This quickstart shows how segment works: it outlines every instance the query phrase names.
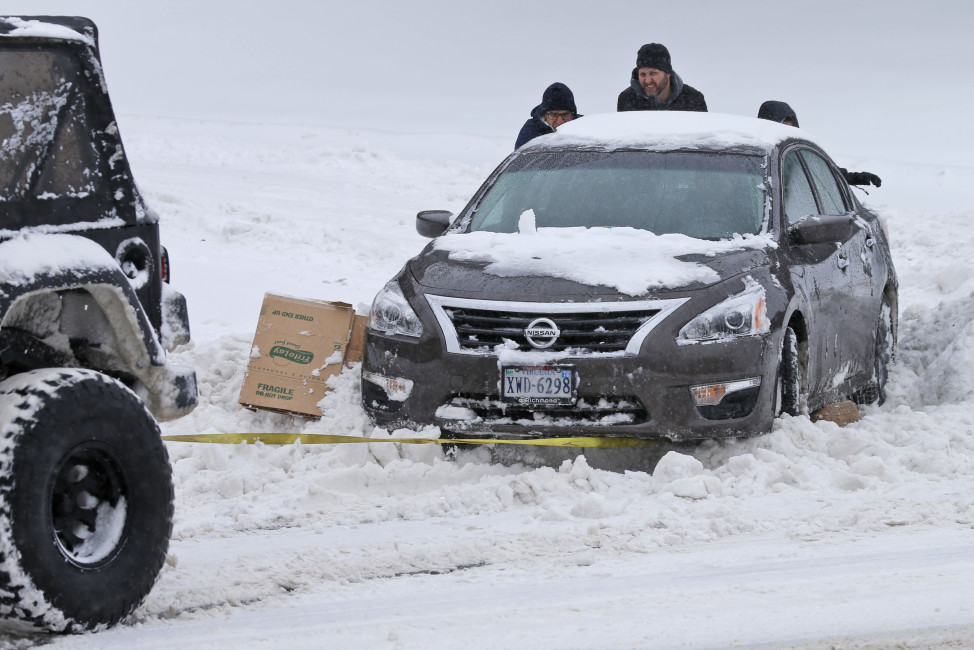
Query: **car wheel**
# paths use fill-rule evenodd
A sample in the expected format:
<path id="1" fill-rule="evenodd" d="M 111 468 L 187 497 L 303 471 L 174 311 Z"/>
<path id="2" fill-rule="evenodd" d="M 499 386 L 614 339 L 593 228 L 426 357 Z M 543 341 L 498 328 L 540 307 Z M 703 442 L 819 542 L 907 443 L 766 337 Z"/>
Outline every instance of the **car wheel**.
<path id="1" fill-rule="evenodd" d="M 172 528 L 173 494 L 170 463 L 155 420 L 134 393 L 114 379 L 89 370 L 49 369 L 20 374 L 0 383 L 0 412 L 6 416 L 0 426 L 0 625 L 11 629 L 79 632 L 103 628 L 118 622 L 144 601 L 164 563 Z"/>
<path id="2" fill-rule="evenodd" d="M 805 377 L 804 366 L 801 361 L 800 345 L 796 334 L 793 328 L 787 327 L 783 337 L 775 395 L 776 401 L 775 416 L 785 413 L 794 416 L 804 414 L 807 408 L 807 395 L 805 385 Z"/>
<path id="3" fill-rule="evenodd" d="M 873 404 L 882 405 L 886 399 L 886 392 L 885 388 L 888 378 L 888 368 L 892 362 L 894 350 L 894 340 L 892 322 L 892 310 L 888 297 L 884 295 L 882 300 L 879 318 L 874 343 L 874 359 L 872 380 L 864 387 L 852 395 L 852 400 L 858 404 Z"/>

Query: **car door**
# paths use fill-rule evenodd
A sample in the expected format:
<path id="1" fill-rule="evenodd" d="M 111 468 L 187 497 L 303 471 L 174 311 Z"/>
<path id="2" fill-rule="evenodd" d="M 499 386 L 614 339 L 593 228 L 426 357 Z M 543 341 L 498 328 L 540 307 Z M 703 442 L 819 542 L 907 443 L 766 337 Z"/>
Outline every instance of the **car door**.
<path id="1" fill-rule="evenodd" d="M 843 328 L 839 334 L 839 352 L 843 375 L 850 377 L 862 372 L 871 373 L 873 341 L 882 283 L 874 272 L 874 238 L 869 224 L 857 214 L 856 204 L 848 193 L 848 186 L 839 174 L 837 167 L 817 152 L 803 149 L 801 156 L 810 175 L 824 213 L 830 215 L 844 215 L 853 220 L 856 225 L 852 237 L 843 242 L 838 253 L 837 264 L 841 272 L 836 278 L 842 282 L 834 292 L 835 298 L 842 301 L 841 320 Z"/>
<path id="2" fill-rule="evenodd" d="M 833 166 L 817 152 L 799 146 L 786 151 L 782 165 L 782 190 L 785 227 L 789 235 L 784 241 L 791 264 L 791 275 L 794 287 L 801 296 L 808 332 L 808 386 L 810 395 L 838 396 L 845 381 L 862 372 L 868 372 L 870 356 L 864 353 L 871 344 L 875 321 L 869 314 L 870 297 L 873 289 L 864 255 L 867 232 L 856 218 L 852 203 L 839 184 Z"/>

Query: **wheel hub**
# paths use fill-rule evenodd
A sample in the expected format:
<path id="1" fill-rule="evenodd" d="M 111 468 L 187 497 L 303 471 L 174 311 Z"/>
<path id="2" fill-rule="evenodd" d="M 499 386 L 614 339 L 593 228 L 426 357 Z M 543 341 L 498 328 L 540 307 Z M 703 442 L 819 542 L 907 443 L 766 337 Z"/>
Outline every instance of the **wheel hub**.
<path id="1" fill-rule="evenodd" d="M 83 568 L 93 568 L 110 560 L 118 549 L 127 517 L 126 490 L 122 474 L 108 453 L 98 448 L 85 447 L 72 451 L 60 465 L 55 476 L 51 501 L 51 516 L 57 546 L 66 559 Z"/>

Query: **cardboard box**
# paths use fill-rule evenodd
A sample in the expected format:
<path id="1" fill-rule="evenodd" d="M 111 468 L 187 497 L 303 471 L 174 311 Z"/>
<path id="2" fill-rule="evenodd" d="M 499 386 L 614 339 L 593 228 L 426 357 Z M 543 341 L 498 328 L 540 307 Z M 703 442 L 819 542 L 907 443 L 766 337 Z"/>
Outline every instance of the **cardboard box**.
<path id="1" fill-rule="evenodd" d="M 354 314 L 353 323 L 349 341 L 345 356 L 345 366 L 349 367 L 352 363 L 361 362 L 364 350 L 365 328 L 368 320 L 368 316 Z"/>
<path id="2" fill-rule="evenodd" d="M 813 423 L 822 420 L 834 422 L 840 427 L 859 421 L 861 416 L 858 407 L 854 402 L 846 400 L 846 401 L 831 403 L 810 414 L 810 418 Z"/>
<path id="3" fill-rule="evenodd" d="M 244 406 L 321 417 L 317 404 L 328 391 L 327 379 L 341 372 L 346 364 L 361 359 L 366 317 L 356 315 L 351 305 L 345 303 L 300 299 L 268 293 L 264 296 L 247 371 L 238 402 Z M 357 347 L 350 354 L 350 339 Z"/>

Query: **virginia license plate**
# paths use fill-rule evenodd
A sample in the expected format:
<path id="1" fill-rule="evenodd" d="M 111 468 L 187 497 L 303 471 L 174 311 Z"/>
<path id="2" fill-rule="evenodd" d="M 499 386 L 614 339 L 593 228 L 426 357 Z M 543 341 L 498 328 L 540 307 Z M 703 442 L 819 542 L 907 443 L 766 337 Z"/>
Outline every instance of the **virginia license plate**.
<path id="1" fill-rule="evenodd" d="M 576 403 L 575 388 L 575 368 L 570 366 L 538 365 L 540 366 L 503 366 L 502 371 L 502 387 L 501 391 L 502 401 L 535 406 L 551 406 L 570 405 Z"/>

